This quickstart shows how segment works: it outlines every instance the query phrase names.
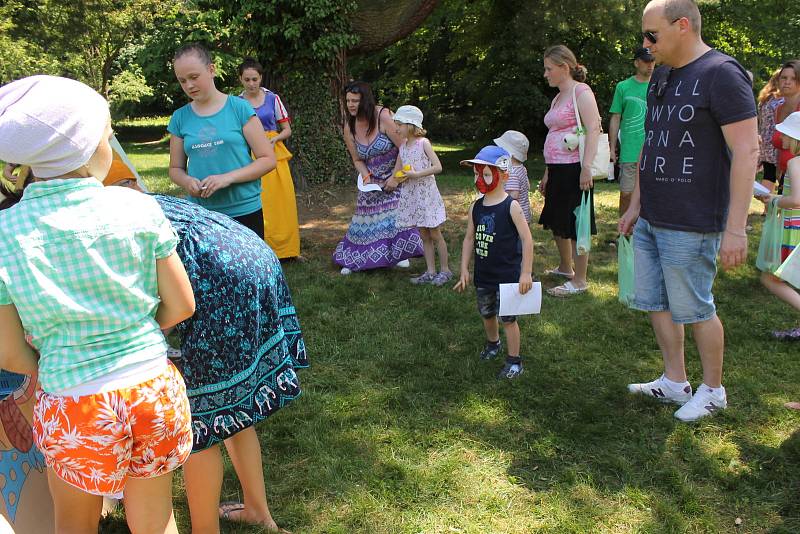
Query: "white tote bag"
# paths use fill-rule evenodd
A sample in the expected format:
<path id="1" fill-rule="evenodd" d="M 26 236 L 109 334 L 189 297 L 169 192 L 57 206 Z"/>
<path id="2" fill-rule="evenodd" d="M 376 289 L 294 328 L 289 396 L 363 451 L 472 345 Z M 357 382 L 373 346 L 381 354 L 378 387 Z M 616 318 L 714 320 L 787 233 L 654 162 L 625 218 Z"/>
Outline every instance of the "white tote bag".
<path id="1" fill-rule="evenodd" d="M 599 136 L 597 150 L 591 166 L 592 175 L 593 179 L 605 179 L 609 177 L 610 157 L 610 150 L 608 134 L 602 132 L 602 125 L 601 132 Z M 572 96 L 573 104 L 578 127 L 579 149 L 581 163 L 583 164 L 586 138 L 577 104 L 576 95 L 577 83 L 573 89 Z"/>
<path id="2" fill-rule="evenodd" d="M 775 272 L 775 275 L 797 288 L 800 288 L 800 246 L 796 246 L 792 252 Z"/>

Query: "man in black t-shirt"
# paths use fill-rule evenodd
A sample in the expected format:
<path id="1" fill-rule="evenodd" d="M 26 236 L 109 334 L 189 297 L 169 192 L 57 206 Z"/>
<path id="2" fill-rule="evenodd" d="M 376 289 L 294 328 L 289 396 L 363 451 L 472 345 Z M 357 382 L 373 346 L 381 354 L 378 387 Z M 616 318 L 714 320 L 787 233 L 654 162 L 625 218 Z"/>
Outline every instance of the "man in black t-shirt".
<path id="1" fill-rule="evenodd" d="M 718 252 L 724 268 L 731 268 L 745 261 L 747 252 L 746 220 L 758 158 L 758 141 L 755 103 L 747 73 L 734 59 L 710 48 L 701 39 L 701 16 L 694 0 L 653 0 L 645 8 L 642 21 L 643 43 L 662 66 L 654 72 L 648 89 L 645 140 L 640 160 L 638 178 L 628 211 L 619 219 L 619 232 L 634 234 L 636 291 L 633 307 L 648 312 L 665 364 L 664 374 L 653 382 L 630 384 L 628 391 L 683 405 L 674 414 L 680 420 L 693 421 L 725 408 L 728 404 L 722 381 L 724 331 L 716 312 L 711 290 L 716 272 L 716 257 Z M 684 324 L 691 324 L 703 367 L 703 381 L 694 394 L 686 376 L 684 357 Z"/>

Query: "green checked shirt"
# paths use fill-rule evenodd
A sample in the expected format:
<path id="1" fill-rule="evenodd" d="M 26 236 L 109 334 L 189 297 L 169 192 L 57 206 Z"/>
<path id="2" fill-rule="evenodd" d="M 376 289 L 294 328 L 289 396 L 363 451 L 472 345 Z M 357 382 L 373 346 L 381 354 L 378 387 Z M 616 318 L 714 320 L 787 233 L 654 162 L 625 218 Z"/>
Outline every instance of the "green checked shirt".
<path id="1" fill-rule="evenodd" d="M 34 183 L 27 188 L 20 203 L 0 213 L 0 305 L 15 304 L 25 329 L 32 336 L 34 345 L 40 353 L 39 376 L 44 391 L 56 394 L 111 373 L 123 372 L 164 357 L 167 346 L 154 317 L 158 304 L 156 261 L 174 253 L 178 238 L 156 201 L 148 196 L 125 188 L 105 187 L 95 178 L 58 179 Z"/>

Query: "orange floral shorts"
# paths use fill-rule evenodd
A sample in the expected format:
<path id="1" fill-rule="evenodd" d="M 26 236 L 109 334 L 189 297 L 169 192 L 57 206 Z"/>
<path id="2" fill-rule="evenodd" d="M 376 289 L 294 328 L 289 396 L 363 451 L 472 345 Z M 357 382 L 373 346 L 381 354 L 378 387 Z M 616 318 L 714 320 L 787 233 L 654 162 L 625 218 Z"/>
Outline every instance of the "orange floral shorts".
<path id="1" fill-rule="evenodd" d="M 167 474 L 186 462 L 192 448 L 191 413 L 183 379 L 175 367 L 170 363 L 168 369 L 157 377 L 132 387 L 79 397 L 54 396 L 39 389 L 34 410 L 33 432 L 35 440 L 47 463 L 62 480 L 86 492 L 99 495 L 113 495 L 122 491 L 127 478 L 149 478 Z"/>

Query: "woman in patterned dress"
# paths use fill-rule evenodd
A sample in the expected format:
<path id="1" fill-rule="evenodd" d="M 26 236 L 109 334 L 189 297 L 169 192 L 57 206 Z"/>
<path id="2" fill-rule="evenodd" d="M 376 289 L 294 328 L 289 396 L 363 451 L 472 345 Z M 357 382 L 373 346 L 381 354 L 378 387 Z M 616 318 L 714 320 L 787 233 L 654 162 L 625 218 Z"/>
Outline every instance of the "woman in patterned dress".
<path id="1" fill-rule="evenodd" d="M 181 339 L 180 356 L 173 361 L 184 377 L 190 404 L 194 439 L 193 450 L 184 472 L 193 530 L 202 532 L 218 530 L 218 517 L 261 525 L 271 532 L 283 532 L 272 518 L 266 498 L 260 444 L 254 426 L 299 396 L 301 392 L 295 369 L 308 367 L 304 342 L 295 310 L 278 258 L 260 236 L 226 216 L 172 196 L 153 195 L 180 239 L 176 250 L 186 269 L 195 294 L 196 310 L 194 316 L 176 326 Z M 223 467 L 219 443 L 224 441 L 243 490 L 243 502 L 219 503 L 223 474 Z M 131 176 L 121 174 L 107 178 L 105 184 L 139 188 Z"/>
<path id="2" fill-rule="evenodd" d="M 354 215 L 345 237 L 337 246 L 333 256 L 334 262 L 342 267 L 341 274 L 346 275 L 352 272 L 394 266 L 409 267 L 408 258 L 423 256 L 422 240 L 416 228 L 398 228 L 396 221 L 396 212 L 401 192 L 396 189 L 391 191 L 358 191 Z M 353 82 L 345 90 L 348 118 L 344 128 L 344 139 L 357 171 L 364 177 L 364 182 L 382 186 L 391 177 L 402 140 L 398 138 L 391 113 L 387 108 L 376 105 L 371 89 L 365 82 Z"/>

